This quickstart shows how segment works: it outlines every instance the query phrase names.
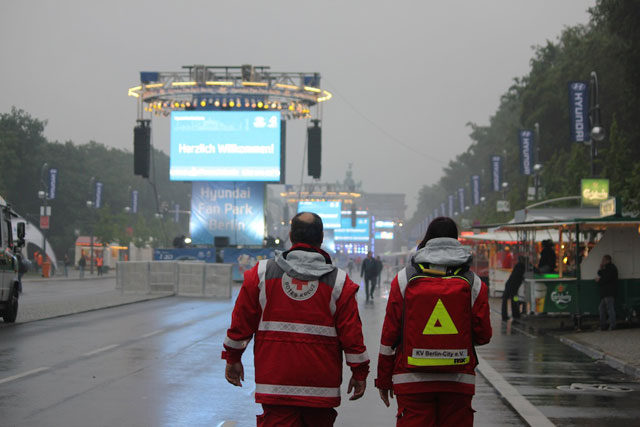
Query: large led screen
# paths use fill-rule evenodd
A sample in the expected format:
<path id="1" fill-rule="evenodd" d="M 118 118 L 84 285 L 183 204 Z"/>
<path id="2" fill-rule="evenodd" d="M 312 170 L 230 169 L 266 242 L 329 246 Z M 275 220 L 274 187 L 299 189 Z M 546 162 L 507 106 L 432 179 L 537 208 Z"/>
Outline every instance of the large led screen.
<path id="1" fill-rule="evenodd" d="M 170 150 L 170 179 L 176 181 L 254 181 L 279 182 L 281 178 L 281 112 L 227 111 L 175 111 L 171 113 Z"/>
<path id="2" fill-rule="evenodd" d="M 298 212 L 312 212 L 317 214 L 322 219 L 324 228 L 329 229 L 339 228 L 341 225 L 341 201 L 300 201 L 298 204 Z"/>
<path id="3" fill-rule="evenodd" d="M 358 217 L 356 220 L 356 226 L 352 228 L 351 219 L 350 217 L 342 218 L 342 224 L 341 228 L 334 230 L 334 238 L 336 242 L 368 242 L 370 237 L 369 230 L 370 226 L 369 217 Z"/>

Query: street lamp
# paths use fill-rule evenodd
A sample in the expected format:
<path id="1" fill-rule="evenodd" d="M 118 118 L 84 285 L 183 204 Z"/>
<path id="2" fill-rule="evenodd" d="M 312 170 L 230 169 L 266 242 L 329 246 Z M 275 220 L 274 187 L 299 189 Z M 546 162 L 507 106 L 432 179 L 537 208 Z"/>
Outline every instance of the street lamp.
<path id="1" fill-rule="evenodd" d="M 48 195 L 46 191 L 39 190 L 37 194 L 38 198 L 42 200 L 43 206 L 41 206 L 41 217 L 47 216 L 47 207 L 48 209 L 47 203 Z M 48 223 L 46 228 L 41 222 L 41 226 L 43 238 L 42 245 L 43 258 L 46 262 L 46 231 L 48 228 Z"/>
<path id="2" fill-rule="evenodd" d="M 591 138 L 591 177 L 595 177 L 595 159 L 597 155 L 596 142 L 601 142 L 605 137 L 605 132 L 603 127 L 601 127 L 600 116 L 599 94 L 599 90 L 597 74 L 594 70 L 590 74 L 590 98 L 589 96 L 590 103 L 589 116 L 591 128 L 590 132 Z"/>
<path id="3" fill-rule="evenodd" d="M 506 200 L 506 192 L 509 186 L 509 184 L 508 182 L 504 182 L 502 183 L 503 195 L 503 200 Z"/>
<path id="4" fill-rule="evenodd" d="M 91 200 L 87 200 L 86 203 L 87 208 L 90 210 L 90 273 L 92 276 L 94 272 L 93 270 L 94 248 L 94 212 L 93 214 L 94 202 Z"/>
<path id="5" fill-rule="evenodd" d="M 533 168 L 534 170 L 534 175 L 535 195 L 535 200 L 537 201 L 539 197 L 540 174 L 540 173 L 543 167 L 541 163 L 536 163 Z"/>
<path id="6" fill-rule="evenodd" d="M 90 210 L 90 274 L 93 275 L 94 273 L 94 227 L 95 217 L 94 211 L 95 205 L 94 200 L 96 199 L 95 194 L 95 177 L 92 176 L 90 180 L 89 187 L 89 199 L 86 203 L 87 208 Z"/>
<path id="7" fill-rule="evenodd" d="M 47 221 L 46 226 L 41 225 L 43 237 L 42 250 L 44 263 L 47 259 L 46 250 L 46 232 L 49 227 L 48 221 L 49 219 L 49 215 L 47 203 L 49 195 L 48 192 L 48 187 L 45 176 L 48 170 L 48 163 L 44 162 L 42 165 L 40 173 L 40 182 L 44 190 L 39 190 L 37 194 L 39 199 L 43 200 L 43 205 L 41 208 L 41 217 L 47 217 Z"/>

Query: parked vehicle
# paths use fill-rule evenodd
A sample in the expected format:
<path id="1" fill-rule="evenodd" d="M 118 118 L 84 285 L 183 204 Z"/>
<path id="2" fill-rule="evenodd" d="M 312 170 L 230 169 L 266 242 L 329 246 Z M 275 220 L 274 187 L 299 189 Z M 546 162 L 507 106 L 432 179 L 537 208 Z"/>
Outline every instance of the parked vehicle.
<path id="1" fill-rule="evenodd" d="M 0 198 L 0 315 L 4 321 L 10 323 L 15 322 L 18 312 L 18 301 L 20 293 L 20 285 L 18 272 L 19 268 L 19 262 L 18 258 L 25 243 L 24 239 L 25 235 L 25 223 L 21 222 L 17 224 L 17 240 L 14 240 L 11 221 L 11 218 L 17 216 L 6 203 L 5 201 Z"/>

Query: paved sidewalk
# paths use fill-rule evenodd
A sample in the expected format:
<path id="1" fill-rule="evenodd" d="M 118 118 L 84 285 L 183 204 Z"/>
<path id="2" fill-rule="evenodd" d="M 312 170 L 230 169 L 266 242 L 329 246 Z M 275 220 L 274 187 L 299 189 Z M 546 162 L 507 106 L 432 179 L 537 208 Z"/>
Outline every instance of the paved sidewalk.
<path id="1" fill-rule="evenodd" d="M 100 277 L 87 275 L 82 279 L 70 275 L 70 277 L 56 276 L 49 278 L 42 278 L 34 275 L 23 277 L 23 292 L 19 300 L 18 316 L 16 322 L 27 322 L 72 314 L 126 304 L 164 297 L 173 294 L 140 294 L 124 293 L 116 289 L 115 273 L 98 276 Z"/>
<path id="2" fill-rule="evenodd" d="M 507 320 L 529 332 L 537 335 L 548 334 L 554 336 L 562 342 L 578 350 L 595 359 L 600 360 L 610 366 L 628 375 L 640 380 L 640 328 L 637 324 L 631 325 L 622 322 L 618 322 L 618 329 L 611 331 L 599 331 L 597 318 L 593 316 L 583 317 L 579 331 L 574 322 L 573 318 L 569 315 L 526 315 L 518 319 Z M 490 303 L 493 312 L 501 313 L 501 298 L 491 298 Z"/>

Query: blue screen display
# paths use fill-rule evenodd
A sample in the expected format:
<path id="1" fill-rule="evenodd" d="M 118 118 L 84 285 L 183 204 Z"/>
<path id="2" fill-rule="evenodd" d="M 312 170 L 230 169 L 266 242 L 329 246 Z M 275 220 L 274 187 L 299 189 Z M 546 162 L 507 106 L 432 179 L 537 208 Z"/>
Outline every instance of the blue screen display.
<path id="1" fill-rule="evenodd" d="M 368 217 L 358 217 L 356 220 L 356 225 L 354 229 L 352 226 L 350 217 L 344 217 L 341 222 L 341 228 L 334 230 L 334 238 L 336 242 L 341 242 L 345 241 L 354 242 L 365 242 L 369 241 L 370 236 L 369 232 L 370 224 Z"/>
<path id="2" fill-rule="evenodd" d="M 298 212 L 313 212 L 320 216 L 323 222 L 323 228 L 330 229 L 339 228 L 341 225 L 341 201 L 300 201 L 298 204 Z"/>
<path id="3" fill-rule="evenodd" d="M 227 111 L 173 111 L 171 115 L 170 179 L 176 181 L 256 181 L 279 182 L 281 177 L 281 112 Z"/>

